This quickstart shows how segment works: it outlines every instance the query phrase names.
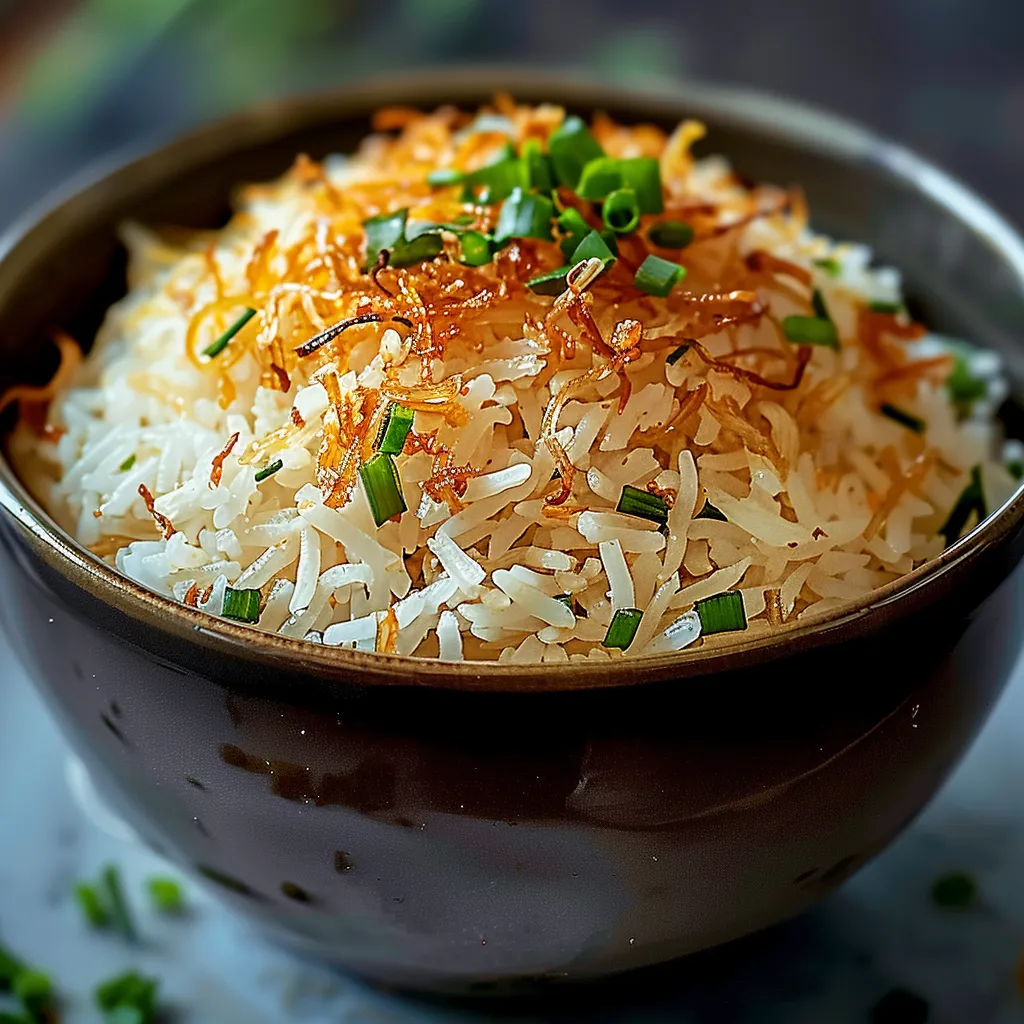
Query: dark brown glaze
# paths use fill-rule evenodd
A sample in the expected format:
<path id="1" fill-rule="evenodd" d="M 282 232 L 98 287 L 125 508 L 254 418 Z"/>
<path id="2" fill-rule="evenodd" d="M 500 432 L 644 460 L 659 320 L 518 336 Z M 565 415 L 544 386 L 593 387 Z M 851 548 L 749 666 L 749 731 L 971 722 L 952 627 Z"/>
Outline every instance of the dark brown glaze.
<path id="1" fill-rule="evenodd" d="M 978 729 L 1006 680 L 1017 652 L 1024 577 L 1014 572 L 1024 549 L 1019 498 L 931 569 L 852 612 L 760 648 L 595 667 L 450 667 L 279 642 L 145 595 L 96 564 L 59 533 L 5 468 L 0 465 L 0 618 L 71 742 L 117 810 L 150 842 L 277 936 L 380 981 L 441 990 L 495 991 L 598 976 L 662 961 L 738 937 L 799 911 L 882 849 L 927 802 Z M 1024 259 L 1005 225 L 985 222 L 971 196 L 943 203 L 915 187 L 882 145 L 830 121 L 816 122 L 817 144 L 798 110 L 768 123 L 735 98 L 701 90 L 687 97 L 621 95 L 598 88 L 477 78 L 426 81 L 286 104 L 189 140 L 118 173 L 39 220 L 0 260 L 0 340 L 11 367 L 46 372 L 42 328 L 55 322 L 86 330 L 124 284 L 111 226 L 127 214 L 171 222 L 213 223 L 234 180 L 273 176 L 301 149 L 315 154 L 350 144 L 366 130 L 369 109 L 401 100 L 479 102 L 497 85 L 510 85 L 523 100 L 566 98 L 581 109 L 600 106 L 623 118 L 700 116 L 746 174 L 805 183 L 825 226 L 854 237 L 869 233 L 909 273 L 928 317 L 938 326 L 1018 353 L 1006 339 L 1024 337 Z M 890 215 L 910 229 L 893 235 Z"/>

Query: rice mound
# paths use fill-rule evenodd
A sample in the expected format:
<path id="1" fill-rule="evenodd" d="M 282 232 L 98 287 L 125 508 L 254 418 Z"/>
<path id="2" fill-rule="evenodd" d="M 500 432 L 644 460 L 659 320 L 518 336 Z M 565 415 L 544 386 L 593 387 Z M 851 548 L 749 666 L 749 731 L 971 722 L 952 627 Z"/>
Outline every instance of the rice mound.
<path id="1" fill-rule="evenodd" d="M 9 445 L 20 475 L 60 524 L 84 546 L 151 590 L 220 616 L 230 591 L 259 591 L 259 629 L 319 643 L 442 659 L 563 662 L 665 652 L 762 633 L 855 602 L 933 557 L 985 513 L 979 503 L 952 528 L 951 512 L 974 485 L 995 508 L 1017 485 L 999 463 L 1000 429 L 993 412 L 1006 393 L 997 359 L 926 334 L 903 310 L 898 272 L 872 268 L 869 249 L 812 233 L 800 194 L 744 182 L 718 157 L 695 160 L 689 150 L 703 128 L 687 121 L 670 136 L 651 126 L 622 127 L 598 115 L 590 129 L 608 156 L 658 158 L 665 215 L 644 215 L 639 232 L 619 237 L 616 263 L 580 262 L 559 295 L 536 294 L 525 282 L 564 263 L 557 241 L 517 237 L 481 267 L 460 264 L 459 231 L 442 231 L 437 256 L 407 267 L 366 266 L 366 219 L 408 206 L 408 220 L 493 230 L 499 207 L 425 180 L 436 168 L 480 168 L 503 146 L 548 138 L 565 117 L 560 107 L 520 107 L 503 98 L 474 118 L 446 108 L 429 115 L 386 110 L 356 156 L 299 160 L 278 182 L 239 189 L 235 215 L 223 230 L 186 235 L 129 224 L 122 231 L 130 257 L 128 294 L 110 310 L 88 357 L 75 367 L 75 347 L 61 338 L 65 363 L 49 390 L 20 389 L 22 417 Z M 393 402 L 415 412 L 412 429 L 395 461 L 407 511 L 377 527 L 358 468 L 372 456 Z M 699 601 L 730 591 L 741 595 L 746 632 L 703 637 Z M 635 270 L 652 251 L 686 266 L 686 278 L 663 299 L 633 288 Z M 787 317 L 819 314 L 824 306 L 840 345 L 794 344 L 781 330 Z M 695 239 L 679 252 L 661 250 L 644 231 L 665 217 L 690 224 Z M 626 486 L 651 494 L 668 511 L 665 524 L 615 511 Z M 603 646 L 617 611 L 643 613 L 625 652 Z M 949 375 L 966 368 L 977 387 L 969 407 L 950 396 Z M 220 352 L 203 355 L 247 306 L 256 311 Z M 558 197 L 599 227 L 600 214 L 562 187 Z"/>

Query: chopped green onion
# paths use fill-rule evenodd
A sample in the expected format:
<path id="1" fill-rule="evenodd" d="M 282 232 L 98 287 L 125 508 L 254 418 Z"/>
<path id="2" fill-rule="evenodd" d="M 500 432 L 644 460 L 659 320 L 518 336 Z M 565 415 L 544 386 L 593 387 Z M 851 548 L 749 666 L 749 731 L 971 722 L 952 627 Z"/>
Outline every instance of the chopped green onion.
<path id="1" fill-rule="evenodd" d="M 526 164 L 517 158 L 511 146 L 506 146 L 501 155 L 489 164 L 464 176 L 464 182 L 468 188 L 483 187 L 477 197 L 480 202 L 486 204 L 494 204 L 508 197 L 515 189 L 527 186 Z"/>
<path id="2" fill-rule="evenodd" d="M 90 927 L 97 928 L 105 928 L 111 920 L 95 887 L 85 883 L 77 883 L 72 891 L 82 913 Z"/>
<path id="3" fill-rule="evenodd" d="M 615 190 L 607 196 L 602 209 L 602 217 L 605 224 L 609 229 L 620 234 L 628 233 L 634 231 L 640 222 L 640 213 L 636 195 L 632 189 L 624 188 Z"/>
<path id="4" fill-rule="evenodd" d="M 443 240 L 440 233 L 429 232 L 420 234 L 413 240 L 399 244 L 390 253 L 389 266 L 397 268 L 415 265 L 432 259 L 443 250 Z"/>
<path id="5" fill-rule="evenodd" d="M 502 206 L 495 231 L 495 242 L 501 244 L 514 237 L 528 237 L 548 240 L 552 238 L 551 222 L 554 216 L 554 205 L 546 196 L 525 192 L 517 186 Z"/>
<path id="6" fill-rule="evenodd" d="M 903 426 L 917 433 L 924 433 L 926 426 L 925 421 L 916 416 L 888 403 L 883 403 L 880 407 L 880 412 L 884 415 Z"/>
<path id="7" fill-rule="evenodd" d="M 590 200 L 601 200 L 613 191 L 623 186 L 623 177 L 621 167 L 621 161 L 615 158 L 601 156 L 589 161 L 583 169 L 574 191 L 582 198 Z"/>
<path id="8" fill-rule="evenodd" d="M 385 453 L 378 453 L 361 465 L 358 470 L 375 523 L 379 527 L 408 509 L 402 492 L 400 477 L 393 456 Z"/>
<path id="9" fill-rule="evenodd" d="M 836 348 L 840 347 L 835 326 L 831 320 L 815 316 L 807 316 L 791 315 L 784 318 L 782 322 L 783 335 L 790 341 L 799 344 L 808 344 Z"/>
<path id="10" fill-rule="evenodd" d="M 567 265 L 533 277 L 526 282 L 527 286 L 537 294 L 550 295 L 558 295 L 566 289 L 566 277 L 572 267 Z"/>
<path id="11" fill-rule="evenodd" d="M 135 453 L 131 453 L 119 466 L 119 471 L 126 472 L 130 470 L 135 464 L 137 458 Z"/>
<path id="12" fill-rule="evenodd" d="M 523 162 L 527 187 L 545 193 L 551 192 L 554 188 L 554 175 L 550 159 L 542 152 L 539 140 L 535 139 L 528 139 L 523 145 L 521 158 Z"/>
<path id="13" fill-rule="evenodd" d="M 569 115 L 550 137 L 548 147 L 551 160 L 559 183 L 575 190 L 585 166 L 589 161 L 603 156 L 603 151 L 581 118 Z"/>
<path id="14" fill-rule="evenodd" d="M 154 877 L 147 880 L 146 887 L 153 907 L 160 913 L 167 914 L 180 914 L 184 908 L 184 899 L 182 889 L 179 883 L 173 879 L 164 877 Z"/>
<path id="15" fill-rule="evenodd" d="M 132 941 L 136 938 L 135 928 L 128 905 L 123 892 L 120 870 L 114 865 L 107 865 L 101 875 L 101 881 L 105 898 L 105 905 L 114 928 L 127 940 Z M 231 588 L 227 588 L 225 595 L 225 605 L 227 601 L 227 594 Z"/>
<path id="16" fill-rule="evenodd" d="M 366 235 L 366 259 L 368 266 L 373 267 L 376 263 L 380 251 L 386 249 L 391 252 L 404 241 L 408 208 L 403 208 L 396 211 L 380 214 L 364 221 L 363 225 Z"/>
<path id="17" fill-rule="evenodd" d="M 256 310 L 246 307 L 244 313 L 218 338 L 203 350 L 203 355 L 209 358 L 213 358 L 220 354 L 234 337 L 256 314 Z"/>
<path id="18" fill-rule="evenodd" d="M 389 407 L 384 421 L 379 432 L 377 450 L 387 454 L 400 454 L 403 449 L 414 420 L 414 411 L 397 403 L 392 403 Z"/>
<path id="19" fill-rule="evenodd" d="M 614 191 L 624 188 L 632 189 L 636 195 L 640 213 L 660 213 L 663 209 L 662 191 L 659 162 L 655 158 L 644 157 L 621 159 L 600 157 L 589 161 L 584 168 L 575 190 L 580 197 L 592 200 L 603 199 Z"/>
<path id="20" fill-rule="evenodd" d="M 254 479 L 257 483 L 265 480 L 283 468 L 283 461 L 279 459 L 271 463 L 263 469 L 257 472 Z"/>
<path id="21" fill-rule="evenodd" d="M 905 306 L 900 302 L 892 302 L 876 300 L 869 302 L 868 307 L 870 311 L 882 314 L 896 315 L 905 312 Z"/>
<path id="22" fill-rule="evenodd" d="M 134 1019 L 146 1024 L 154 1020 L 156 1007 L 156 998 L 159 985 L 158 980 L 141 975 L 134 971 L 130 971 L 102 982 L 93 993 L 97 1006 L 108 1015 L 107 1020 L 118 1020 L 110 1015 L 122 1008 L 134 1009 L 138 1013 Z M 122 1016 L 122 1020 L 132 1019 Z"/>
<path id="23" fill-rule="evenodd" d="M 27 969 L 19 973 L 14 979 L 12 987 L 12 994 L 21 1004 L 32 1020 L 40 1021 L 44 1020 L 46 1011 L 52 1000 L 52 984 L 49 976 L 39 970 Z"/>
<path id="24" fill-rule="evenodd" d="M 726 591 L 726 592 L 695 602 L 694 606 L 700 619 L 702 636 L 731 631 L 747 629 L 747 624 L 742 595 L 737 591 Z"/>
<path id="25" fill-rule="evenodd" d="M 830 258 L 815 259 L 813 262 L 815 266 L 821 269 L 829 276 L 833 278 L 838 278 L 842 271 L 842 266 L 840 262 L 834 258 Z"/>
<path id="26" fill-rule="evenodd" d="M 560 231 L 568 235 L 585 235 L 592 229 L 580 212 L 575 207 L 566 207 L 557 217 L 556 223 Z"/>
<path id="27" fill-rule="evenodd" d="M 706 519 L 727 522 L 727 517 L 706 498 L 704 504 L 701 509 L 694 518 Z"/>
<path id="28" fill-rule="evenodd" d="M 459 184 L 463 182 L 465 176 L 463 172 L 455 168 L 441 168 L 430 172 L 427 176 L 427 183 L 434 187 L 441 187 Z"/>
<path id="29" fill-rule="evenodd" d="M 491 240 L 487 235 L 476 231 L 465 231 L 460 237 L 462 251 L 461 256 L 461 263 L 470 266 L 480 266 L 489 263 L 493 257 Z"/>
<path id="30" fill-rule="evenodd" d="M 222 615 L 224 617 L 251 624 L 258 621 L 260 613 L 260 591 L 256 589 L 235 589 L 231 587 L 225 588 Z"/>
<path id="31" fill-rule="evenodd" d="M 650 253 L 635 273 L 634 282 L 635 287 L 648 294 L 665 298 L 671 291 L 686 275 L 686 269 L 680 265 Z"/>
<path id="32" fill-rule="evenodd" d="M 366 258 L 368 268 L 375 265 L 381 251 L 387 250 L 389 257 L 388 264 L 393 267 L 405 267 L 429 260 L 441 252 L 443 243 L 438 226 L 433 224 L 418 225 L 407 231 L 408 207 L 394 212 L 378 215 L 363 222 L 366 235 Z"/>
<path id="33" fill-rule="evenodd" d="M 823 296 L 819 289 L 815 288 L 812 294 L 812 304 L 815 314 L 820 318 L 831 321 L 831 317 L 828 312 Z"/>
<path id="34" fill-rule="evenodd" d="M 619 252 L 616 233 L 607 228 L 602 228 L 599 232 L 600 237 L 604 242 L 606 247 L 613 256 L 617 257 Z"/>
<path id="35" fill-rule="evenodd" d="M 629 485 L 624 485 L 616 509 L 620 513 L 645 519 L 662 525 L 667 523 L 669 508 L 664 499 L 656 495 Z"/>
<path id="36" fill-rule="evenodd" d="M 674 365 L 684 357 L 689 350 L 690 346 L 687 344 L 683 344 L 671 352 L 666 358 L 666 365 Z"/>
<path id="37" fill-rule="evenodd" d="M 667 220 L 652 225 L 648 233 L 648 237 L 652 243 L 662 248 L 673 249 L 681 249 L 692 243 L 694 236 L 694 229 L 685 221 Z"/>
<path id="38" fill-rule="evenodd" d="M 957 404 L 969 409 L 973 402 L 985 397 L 988 390 L 985 381 L 975 376 L 971 373 L 968 360 L 962 351 L 954 351 L 954 366 L 946 381 L 946 387 L 953 401 Z"/>
<path id="39" fill-rule="evenodd" d="M 938 532 L 944 536 L 947 547 L 960 537 L 972 512 L 976 512 L 979 523 L 987 516 L 986 504 L 981 479 L 980 466 L 974 466 L 971 471 L 971 482 L 964 488 L 948 518 Z"/>
<path id="40" fill-rule="evenodd" d="M 603 642 L 604 647 L 626 650 L 632 643 L 642 618 L 643 611 L 633 608 L 615 611 Z"/>
<path id="41" fill-rule="evenodd" d="M 575 265 L 584 260 L 595 258 L 601 259 L 606 267 L 616 259 L 615 255 L 600 232 L 592 229 L 581 241 L 574 251 L 570 262 Z"/>
<path id="42" fill-rule="evenodd" d="M 939 878 L 932 884 L 931 893 L 934 903 L 944 909 L 965 909 L 973 903 L 977 894 L 977 887 L 973 877 L 963 872 L 957 872 Z"/>

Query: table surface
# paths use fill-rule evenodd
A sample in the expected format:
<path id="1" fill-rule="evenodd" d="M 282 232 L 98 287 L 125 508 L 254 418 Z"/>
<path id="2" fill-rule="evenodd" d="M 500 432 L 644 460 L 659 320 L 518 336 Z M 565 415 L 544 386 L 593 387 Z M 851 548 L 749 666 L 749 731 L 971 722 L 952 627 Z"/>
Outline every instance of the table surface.
<path id="1" fill-rule="evenodd" d="M 1024 998 L 1016 983 L 1024 936 L 1024 748 L 1019 735 L 1024 716 L 1024 664 L 1019 669 L 979 740 L 931 806 L 893 846 L 836 894 L 802 917 L 746 942 L 618 984 L 574 992 L 572 999 L 514 1007 L 427 1003 L 378 992 L 333 971 L 297 959 L 253 936 L 242 921 L 188 884 L 189 914 L 181 920 L 156 917 L 135 899 L 141 942 L 132 948 L 114 936 L 88 933 L 69 892 L 74 879 L 94 876 L 111 860 L 122 866 L 129 892 L 139 894 L 144 878 L 170 870 L 105 810 L 13 656 L 0 637 L 0 886 L 0 938 L 26 959 L 54 974 L 64 998 L 65 1024 L 86 1024 L 97 1019 L 88 994 L 98 980 L 133 966 L 159 977 L 175 1024 L 275 1024 L 286 1021 L 340 1024 L 468 1024 L 500 1017 L 505 1022 L 728 1022 L 767 1024 L 860 1024 L 871 1019 L 871 1006 L 892 987 L 908 988 L 928 1000 L 934 1024 L 1011 1024 L 1024 1021 Z M 969 911 L 941 910 L 928 895 L 934 878 L 952 870 L 967 870 L 978 880 L 979 900 Z"/>

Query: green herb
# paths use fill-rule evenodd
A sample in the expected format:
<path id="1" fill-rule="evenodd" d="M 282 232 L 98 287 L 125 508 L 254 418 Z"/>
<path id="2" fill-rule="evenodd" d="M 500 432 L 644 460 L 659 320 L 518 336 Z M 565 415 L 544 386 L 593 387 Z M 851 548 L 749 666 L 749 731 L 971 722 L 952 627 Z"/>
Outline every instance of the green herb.
<path id="1" fill-rule="evenodd" d="M 90 927 L 97 928 L 105 928 L 110 922 L 109 915 L 95 887 L 85 883 L 77 883 L 72 891 L 82 913 Z"/>
<path id="2" fill-rule="evenodd" d="M 516 187 L 502 206 L 495 231 L 495 242 L 500 244 L 514 237 L 529 237 L 550 240 L 552 236 L 551 222 L 554 216 L 554 206 L 550 199 L 542 195 L 524 192 L 522 188 Z"/>
<path id="3" fill-rule="evenodd" d="M 974 903 L 977 893 L 977 887 L 973 877 L 960 871 L 938 878 L 933 884 L 931 890 L 932 898 L 936 905 L 944 909 L 965 909 Z"/>
<path id="4" fill-rule="evenodd" d="M 135 453 L 131 453 L 120 465 L 118 470 L 122 472 L 127 472 L 135 465 L 137 457 Z"/>
<path id="5" fill-rule="evenodd" d="M 461 249 L 461 262 L 468 266 L 480 266 L 489 263 L 493 256 L 491 239 L 485 234 L 475 231 L 462 232 L 460 237 Z"/>
<path id="6" fill-rule="evenodd" d="M 137 937 L 132 917 L 123 890 L 120 871 L 115 865 L 107 865 L 101 874 L 101 882 L 105 905 L 111 921 L 114 927 L 126 940 L 133 941 Z M 230 589 L 225 592 L 225 602 L 227 593 Z"/>
<path id="7" fill-rule="evenodd" d="M 630 646 L 634 639 L 642 617 L 642 610 L 632 608 L 630 609 L 618 609 L 614 614 L 603 642 L 603 647 L 625 650 Z"/>
<path id="8" fill-rule="evenodd" d="M 645 519 L 662 525 L 667 523 L 669 508 L 664 499 L 654 494 L 629 485 L 624 485 L 615 510 L 620 513 Z"/>
<path id="9" fill-rule="evenodd" d="M 567 265 L 533 277 L 526 282 L 527 286 L 537 294 L 550 295 L 557 295 L 564 291 L 566 286 L 566 277 L 572 267 Z"/>
<path id="10" fill-rule="evenodd" d="M 833 278 L 838 278 L 842 271 L 842 266 L 840 262 L 834 258 L 830 258 L 817 259 L 813 261 L 814 265 L 822 270 L 829 276 Z"/>
<path id="11" fill-rule="evenodd" d="M 601 200 L 624 184 L 619 159 L 601 156 L 589 161 L 583 169 L 574 191 L 582 198 L 590 200 Z"/>
<path id="12" fill-rule="evenodd" d="M 686 275 L 686 269 L 678 264 L 664 259 L 651 253 L 646 258 L 635 273 L 634 282 L 635 287 L 645 293 L 665 298 L 671 291 Z"/>
<path id="13" fill-rule="evenodd" d="M 257 483 L 264 481 L 283 468 L 283 461 L 278 459 L 268 465 L 263 469 L 257 472 L 254 478 Z"/>
<path id="14" fill-rule="evenodd" d="M 224 592 L 222 615 L 223 617 L 250 624 L 258 622 L 260 614 L 260 591 L 256 589 L 235 589 L 231 587 L 227 587 Z"/>
<path id="15" fill-rule="evenodd" d="M 45 1012 L 52 1001 L 52 984 L 49 976 L 42 972 L 32 969 L 25 969 L 14 978 L 12 989 L 12 993 L 33 1020 L 43 1020 Z"/>
<path id="16" fill-rule="evenodd" d="M 900 302 L 892 302 L 876 300 L 869 302 L 868 307 L 870 311 L 881 314 L 896 315 L 905 312 L 905 306 Z"/>
<path id="17" fill-rule="evenodd" d="M 607 197 L 602 208 L 602 217 L 605 224 L 609 229 L 617 233 L 622 234 L 633 232 L 640 223 L 640 212 L 636 194 L 632 189 L 622 188 L 611 192 Z"/>
<path id="18" fill-rule="evenodd" d="M 831 318 L 826 307 L 823 296 L 820 290 L 815 288 L 812 293 L 812 306 L 817 317 L 827 320 L 831 322 Z"/>
<path id="19" fill-rule="evenodd" d="M 871 1024 L 926 1024 L 929 1016 L 929 1005 L 923 998 L 903 988 L 893 988 L 872 1008 Z"/>
<path id="20" fill-rule="evenodd" d="M 433 187 L 443 187 L 463 183 L 465 173 L 455 168 L 441 168 L 430 172 L 427 176 L 427 182 Z"/>
<path id="21" fill-rule="evenodd" d="M 408 207 L 393 212 L 378 215 L 363 222 L 366 235 L 366 258 L 368 267 L 375 266 L 382 251 L 388 251 L 388 265 L 394 267 L 405 267 L 426 261 L 439 254 L 444 245 L 437 225 L 429 224 L 413 228 L 411 234 L 407 230 Z"/>
<path id="22" fill-rule="evenodd" d="M 557 217 L 556 223 L 560 231 L 568 237 L 585 235 L 592 229 L 580 212 L 575 207 L 566 207 Z"/>
<path id="23" fill-rule="evenodd" d="M 897 423 L 917 433 L 924 433 L 926 426 L 925 421 L 918 417 L 895 406 L 888 403 L 883 403 L 880 407 L 880 412 Z"/>
<path id="24" fill-rule="evenodd" d="M 944 536 L 947 547 L 959 538 L 972 512 L 976 513 L 979 522 L 987 516 L 986 504 L 981 479 L 980 466 L 974 466 L 971 471 L 971 481 L 963 490 L 949 516 L 938 532 Z"/>
<path id="25" fill-rule="evenodd" d="M 799 344 L 808 344 L 836 348 L 840 347 L 835 326 L 830 319 L 814 316 L 789 315 L 782 320 L 782 327 L 784 335 L 789 341 Z"/>
<path id="26" fill-rule="evenodd" d="M 606 269 L 616 259 L 615 255 L 600 232 L 592 229 L 581 241 L 573 253 L 571 263 L 575 265 L 582 261 L 594 258 L 601 259 Z"/>
<path id="27" fill-rule="evenodd" d="M 575 190 L 584 168 L 590 161 L 603 156 L 603 151 L 583 121 L 577 116 L 568 116 L 550 137 L 548 145 L 549 153 L 558 182 Z"/>
<path id="28" fill-rule="evenodd" d="M 173 879 L 165 877 L 154 877 L 147 880 L 146 885 L 150 900 L 155 910 L 163 914 L 180 914 L 184 908 L 184 900 L 182 888 L 178 882 Z"/>
<path id="29" fill-rule="evenodd" d="M 665 220 L 652 225 L 648 233 L 648 237 L 652 243 L 662 248 L 671 249 L 682 249 L 692 243 L 694 236 L 694 230 L 687 222 L 674 220 Z"/>
<path id="30" fill-rule="evenodd" d="M 401 481 L 393 456 L 385 453 L 378 453 L 360 466 L 358 470 L 375 523 L 379 527 L 408 509 L 401 488 Z"/>
<path id="31" fill-rule="evenodd" d="M 622 159 L 600 157 L 589 161 L 584 168 L 575 191 L 582 198 L 599 201 L 618 189 L 627 188 L 633 190 L 636 195 L 640 213 L 660 213 L 663 209 L 662 189 L 659 164 L 656 159 L 645 157 Z"/>
<path id="32" fill-rule="evenodd" d="M 516 188 L 528 187 L 527 172 L 527 165 L 518 159 L 511 145 L 507 145 L 495 160 L 481 168 L 464 176 L 464 183 L 471 191 L 475 188 L 483 189 L 477 195 L 478 200 L 485 204 L 494 204 L 510 196 Z"/>
<path id="33" fill-rule="evenodd" d="M 969 410 L 974 401 L 984 398 L 988 390 L 986 382 L 971 373 L 966 351 L 953 350 L 954 366 L 946 381 L 946 387 L 954 403 Z"/>
<path id="34" fill-rule="evenodd" d="M 256 314 L 256 310 L 246 306 L 244 313 L 217 339 L 203 350 L 203 355 L 212 359 L 221 353 L 238 333 Z"/>
<path id="35" fill-rule="evenodd" d="M 142 975 L 134 971 L 130 971 L 101 983 L 95 990 L 94 997 L 99 1008 L 107 1014 L 107 1021 L 115 1021 L 119 1024 L 123 1021 L 133 1020 L 143 1024 L 148 1024 L 155 1018 L 156 1000 L 159 984 L 157 980 Z M 122 1013 L 119 1018 L 112 1015 L 120 1010 L 133 1010 L 137 1013 L 133 1018 Z"/>
<path id="36" fill-rule="evenodd" d="M 377 450 L 386 454 L 400 454 L 403 449 L 414 420 L 414 411 L 397 403 L 392 403 L 389 407 L 384 421 L 379 432 Z"/>
<path id="37" fill-rule="evenodd" d="M 690 346 L 687 344 L 683 344 L 671 352 L 666 358 L 666 365 L 674 365 L 684 357 L 689 350 Z"/>
<path id="38" fill-rule="evenodd" d="M 700 619 L 702 636 L 731 631 L 747 629 L 747 624 L 742 595 L 737 591 L 729 591 L 695 602 L 695 608 Z"/>
<path id="39" fill-rule="evenodd" d="M 536 139 L 528 139 L 523 145 L 521 158 L 523 163 L 527 187 L 546 193 L 551 192 L 555 188 L 554 173 L 550 159 L 542 153 L 540 141 Z"/>
<path id="40" fill-rule="evenodd" d="M 696 514 L 695 518 L 699 518 L 719 521 L 728 522 L 727 518 L 716 506 L 706 499 L 700 511 Z"/>

